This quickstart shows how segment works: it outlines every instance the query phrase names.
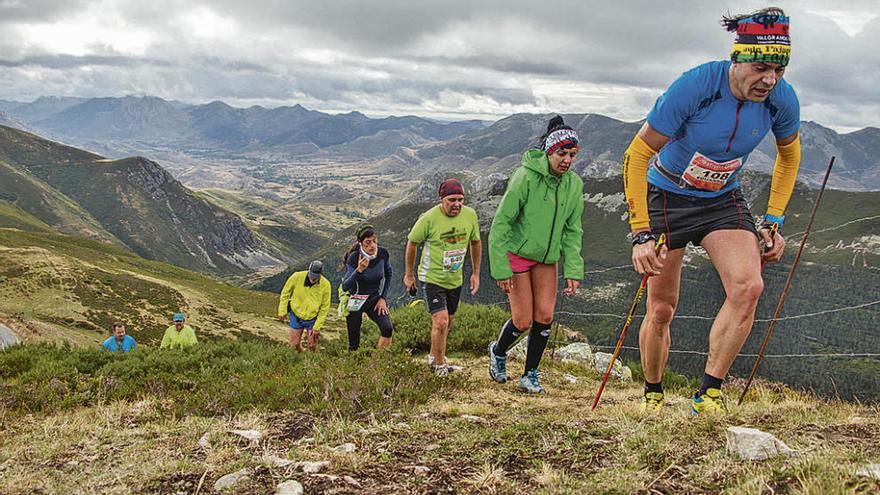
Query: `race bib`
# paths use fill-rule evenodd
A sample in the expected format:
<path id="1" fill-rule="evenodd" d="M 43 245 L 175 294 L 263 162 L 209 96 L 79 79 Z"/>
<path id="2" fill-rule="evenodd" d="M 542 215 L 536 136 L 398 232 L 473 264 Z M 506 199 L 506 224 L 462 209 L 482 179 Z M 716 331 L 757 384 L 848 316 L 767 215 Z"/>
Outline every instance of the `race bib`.
<path id="1" fill-rule="evenodd" d="M 443 251 L 443 270 L 448 272 L 461 270 L 467 249 L 458 249 L 456 250 Z"/>
<path id="2" fill-rule="evenodd" d="M 349 299 L 347 307 L 349 311 L 360 311 L 366 301 L 370 297 L 367 295 L 351 295 Z"/>
<path id="3" fill-rule="evenodd" d="M 695 152 L 682 176 L 683 181 L 696 188 L 711 191 L 717 191 L 723 188 L 736 171 L 742 166 L 742 157 L 724 162 L 717 162 L 697 152 Z"/>

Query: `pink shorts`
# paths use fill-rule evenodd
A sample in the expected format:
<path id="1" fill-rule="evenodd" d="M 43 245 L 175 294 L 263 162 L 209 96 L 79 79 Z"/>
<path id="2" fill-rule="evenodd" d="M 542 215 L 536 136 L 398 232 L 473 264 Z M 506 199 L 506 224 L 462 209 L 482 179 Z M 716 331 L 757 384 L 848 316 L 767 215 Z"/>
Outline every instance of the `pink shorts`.
<path id="1" fill-rule="evenodd" d="M 515 274 L 519 273 L 523 273 L 528 271 L 534 266 L 538 264 L 538 262 L 522 257 L 512 253 L 508 251 L 507 256 L 508 257 L 511 269 Z"/>

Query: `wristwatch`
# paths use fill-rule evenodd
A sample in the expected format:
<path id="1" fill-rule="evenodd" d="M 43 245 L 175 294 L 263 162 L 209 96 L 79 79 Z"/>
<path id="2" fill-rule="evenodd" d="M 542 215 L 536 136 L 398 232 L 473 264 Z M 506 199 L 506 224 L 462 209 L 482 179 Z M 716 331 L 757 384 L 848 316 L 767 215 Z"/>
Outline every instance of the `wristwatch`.
<path id="1" fill-rule="evenodd" d="M 632 235 L 632 245 L 640 245 L 652 240 L 656 242 L 658 238 L 656 235 L 649 231 L 643 231 Z"/>

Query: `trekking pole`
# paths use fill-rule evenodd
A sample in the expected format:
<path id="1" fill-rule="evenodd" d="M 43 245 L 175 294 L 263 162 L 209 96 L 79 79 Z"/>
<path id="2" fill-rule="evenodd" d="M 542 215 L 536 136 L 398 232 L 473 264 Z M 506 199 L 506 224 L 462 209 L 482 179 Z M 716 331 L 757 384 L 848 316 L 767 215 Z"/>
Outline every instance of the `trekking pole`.
<path id="1" fill-rule="evenodd" d="M 620 352 L 628 330 L 630 326 L 635 312 L 645 290 L 649 277 L 646 273 L 642 278 L 641 282 L 628 314 L 614 350 L 609 364 L 606 370 L 599 388 L 591 408 L 594 411 L 598 404 L 616 360 Z M 661 234 L 655 246 L 655 251 L 659 252 L 662 246 L 665 242 L 665 234 Z"/>
<path id="2" fill-rule="evenodd" d="M 795 271 L 804 248 L 823 194 L 835 160 L 835 156 L 832 156 L 812 210 L 807 226 L 803 234 L 800 245 L 792 265 L 775 311 L 753 367 L 743 390 L 737 403 L 738 407 L 741 404 L 756 374 L 773 331 L 788 291 L 791 285 Z"/>

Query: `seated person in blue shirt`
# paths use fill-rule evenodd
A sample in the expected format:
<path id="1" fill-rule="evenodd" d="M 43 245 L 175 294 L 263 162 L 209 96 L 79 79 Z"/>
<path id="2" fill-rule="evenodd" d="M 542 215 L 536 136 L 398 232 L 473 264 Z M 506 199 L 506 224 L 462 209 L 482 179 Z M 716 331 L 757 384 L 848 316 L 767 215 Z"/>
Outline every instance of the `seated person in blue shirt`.
<path id="1" fill-rule="evenodd" d="M 135 348 L 137 344 L 133 337 L 126 335 L 126 331 L 124 325 L 120 322 L 115 322 L 112 327 L 112 336 L 107 339 L 103 342 L 102 347 L 112 352 L 129 352 Z"/>

